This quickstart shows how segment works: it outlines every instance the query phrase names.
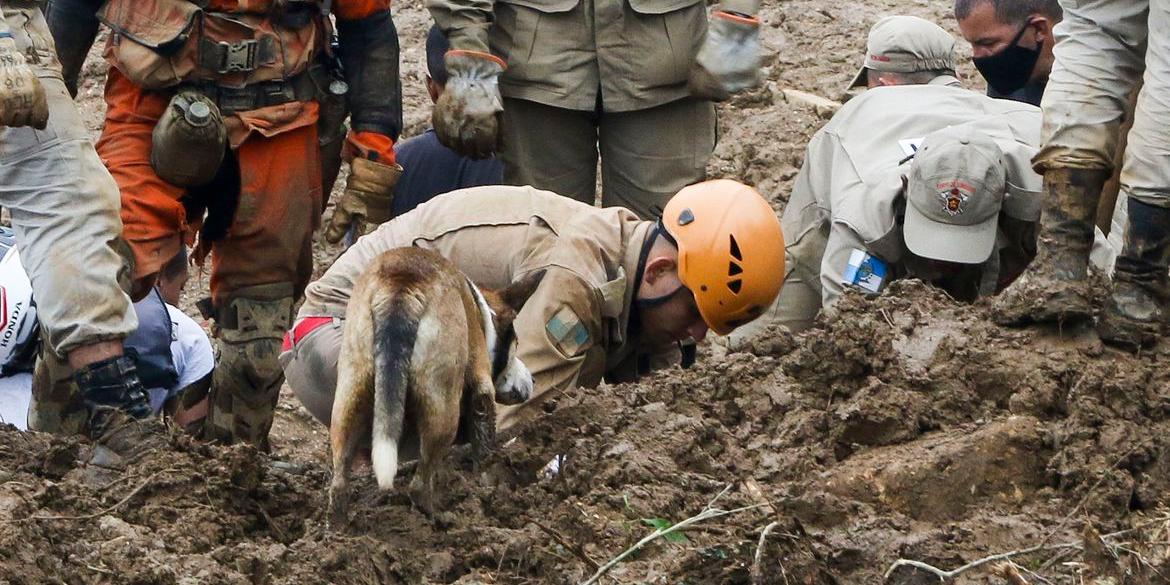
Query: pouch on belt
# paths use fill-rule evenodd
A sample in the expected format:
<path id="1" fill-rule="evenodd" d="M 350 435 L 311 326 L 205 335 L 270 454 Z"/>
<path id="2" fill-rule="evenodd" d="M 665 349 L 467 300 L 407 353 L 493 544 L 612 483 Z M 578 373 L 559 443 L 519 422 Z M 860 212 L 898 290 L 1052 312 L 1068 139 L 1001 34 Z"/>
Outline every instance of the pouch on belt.
<path id="1" fill-rule="evenodd" d="M 181 91 L 174 96 L 156 125 L 153 133 L 150 163 L 156 174 L 165 181 L 179 187 L 192 187 L 209 183 L 214 179 L 223 160 L 227 144 L 227 132 L 221 113 L 214 101 L 194 91 Z"/>

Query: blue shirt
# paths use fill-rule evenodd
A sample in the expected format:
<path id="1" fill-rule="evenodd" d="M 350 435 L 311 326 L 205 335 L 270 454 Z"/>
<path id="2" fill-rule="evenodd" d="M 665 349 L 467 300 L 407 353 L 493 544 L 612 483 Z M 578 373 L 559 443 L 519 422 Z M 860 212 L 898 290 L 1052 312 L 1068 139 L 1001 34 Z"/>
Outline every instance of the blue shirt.
<path id="1" fill-rule="evenodd" d="M 404 141 L 395 146 L 396 161 L 405 169 L 396 186 L 392 206 L 392 216 L 401 215 L 440 194 L 459 189 L 484 185 L 503 184 L 503 164 L 497 157 L 475 160 L 461 156 L 440 143 L 434 130 L 430 129 L 421 135 Z"/>

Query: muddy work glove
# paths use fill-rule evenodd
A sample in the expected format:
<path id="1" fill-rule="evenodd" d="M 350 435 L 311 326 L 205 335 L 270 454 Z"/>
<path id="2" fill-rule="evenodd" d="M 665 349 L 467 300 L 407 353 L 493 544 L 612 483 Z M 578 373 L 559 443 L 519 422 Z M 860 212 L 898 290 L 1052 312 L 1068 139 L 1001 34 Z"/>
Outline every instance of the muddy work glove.
<path id="1" fill-rule="evenodd" d="M 707 34 L 691 68 L 688 81 L 688 87 L 692 96 L 716 101 L 726 100 L 733 94 L 755 87 L 760 83 L 760 59 L 759 18 L 728 12 L 718 11 L 712 14 Z"/>
<path id="2" fill-rule="evenodd" d="M 390 219 L 394 188 L 403 171 L 400 165 L 386 165 L 364 158 L 354 158 L 351 162 L 351 169 L 344 192 L 336 204 L 333 214 L 325 232 L 325 239 L 331 243 L 338 243 L 352 227 L 358 237 L 366 235 Z"/>
<path id="3" fill-rule="evenodd" d="M 485 53 L 462 50 L 453 50 L 446 53 L 445 62 L 449 77 L 447 84 L 433 111 L 432 122 L 440 142 L 461 155 L 477 159 L 487 158 L 500 149 L 503 105 L 497 81 L 504 68 L 504 62 L 495 56 Z"/>
<path id="4" fill-rule="evenodd" d="M 45 90 L 33 71 L 17 48 L 11 32 L 4 18 L 0 15 L 0 126 L 16 127 L 31 126 L 40 130 L 46 127 L 49 114 Z"/>

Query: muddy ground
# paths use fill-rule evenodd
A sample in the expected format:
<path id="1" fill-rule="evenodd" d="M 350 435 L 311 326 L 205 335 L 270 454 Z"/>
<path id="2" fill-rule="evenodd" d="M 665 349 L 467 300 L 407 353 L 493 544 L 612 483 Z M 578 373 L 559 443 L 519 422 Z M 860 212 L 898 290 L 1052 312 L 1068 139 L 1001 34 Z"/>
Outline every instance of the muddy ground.
<path id="1" fill-rule="evenodd" d="M 1170 454 L 1169 354 L 1163 349 L 1135 356 L 1104 348 L 1090 330 L 1006 330 L 988 323 L 984 305 L 961 305 L 911 282 L 877 300 L 848 296 L 812 330 L 796 337 L 778 331 L 737 354 L 709 344 L 695 369 L 665 371 L 638 384 L 566 392 L 534 423 L 518 428 L 476 471 L 457 453 L 439 480 L 442 512 L 434 522 L 413 511 L 400 491 L 376 495 L 369 477 L 358 478 L 354 522 L 346 532 L 326 531 L 323 516 L 327 476 L 325 436 L 289 394 L 280 404 L 271 458 L 244 447 L 210 448 L 177 435 L 118 474 L 86 469 L 86 442 L 0 428 L 0 583 L 580 583 L 652 531 L 707 511 L 715 516 L 653 541 L 614 565 L 601 583 L 880 583 L 898 558 L 950 569 L 999 553 L 1035 549 L 1012 557 L 1013 567 L 990 562 L 960 574 L 958 583 L 1170 583 Z M 836 99 L 856 68 L 868 25 L 884 14 L 910 12 L 953 28 L 947 0 L 885 0 L 862 5 L 792 0 L 764 7 L 767 85 L 720 108 L 721 138 L 710 171 L 755 183 L 782 208 L 808 138 L 825 120 L 814 108 L 786 101 L 781 90 L 789 87 Z M 402 38 L 408 136 L 424 129 L 430 110 L 422 85 L 422 38 L 429 20 L 417 1 L 397 5 L 396 19 Z M 100 128 L 102 64 L 90 62 L 81 100 L 92 130 Z M 889 574 L 889 583 L 938 583 L 938 576 L 903 565 Z M 320 271 L 338 250 L 323 246 L 317 251 Z M 188 298 L 199 297 L 207 282 L 194 278 Z"/>

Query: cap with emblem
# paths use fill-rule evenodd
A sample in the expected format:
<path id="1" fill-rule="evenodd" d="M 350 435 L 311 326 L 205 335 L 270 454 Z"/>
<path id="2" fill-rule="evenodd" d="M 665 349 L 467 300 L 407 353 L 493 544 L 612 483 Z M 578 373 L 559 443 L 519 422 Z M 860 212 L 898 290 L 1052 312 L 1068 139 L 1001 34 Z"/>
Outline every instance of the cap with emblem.
<path id="1" fill-rule="evenodd" d="M 868 84 L 868 71 L 907 73 L 937 70 L 955 70 L 954 37 L 935 23 L 913 16 L 888 16 L 878 21 L 870 30 L 867 41 L 866 55 L 862 67 L 849 86 L 850 88 Z"/>
<path id="2" fill-rule="evenodd" d="M 904 238 L 908 249 L 920 257 L 967 264 L 977 264 L 986 261 L 991 255 L 998 231 L 998 217 L 1003 204 L 1006 188 L 1006 173 L 1002 151 L 991 138 L 969 126 L 958 126 L 936 131 L 926 136 L 915 156 L 907 184 Z"/>

